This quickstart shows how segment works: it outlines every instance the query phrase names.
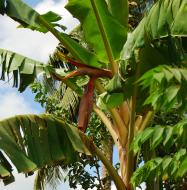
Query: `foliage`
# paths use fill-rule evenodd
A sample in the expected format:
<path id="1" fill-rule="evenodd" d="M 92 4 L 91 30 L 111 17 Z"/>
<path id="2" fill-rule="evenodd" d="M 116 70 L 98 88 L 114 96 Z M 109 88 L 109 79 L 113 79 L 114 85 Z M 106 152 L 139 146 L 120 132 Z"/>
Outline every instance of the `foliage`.
<path id="1" fill-rule="evenodd" d="M 186 110 L 186 97 L 185 88 L 187 80 L 187 69 L 185 68 L 181 68 L 173 67 L 165 65 L 161 65 L 150 70 L 143 75 L 140 79 L 140 84 L 142 85 L 143 89 L 148 88 L 150 89 L 150 93 L 149 97 L 145 100 L 144 104 L 151 104 L 152 107 L 153 105 L 154 110 L 163 110 L 168 111 L 173 107 L 177 107 L 175 108 L 182 111 Z"/>
<path id="2" fill-rule="evenodd" d="M 134 186 L 138 186 L 139 185 L 144 181 L 150 180 L 155 178 L 155 175 L 165 181 L 169 178 L 172 179 L 174 178 L 181 177 L 187 172 L 186 167 L 185 168 L 187 158 L 186 155 L 186 150 L 184 149 L 180 149 L 177 153 L 172 156 L 173 157 L 168 156 L 161 158 L 158 157 L 151 160 L 145 163 L 143 166 L 136 170 L 131 179 L 131 181 Z"/>
<path id="3" fill-rule="evenodd" d="M 137 153 L 140 149 L 143 143 L 149 143 L 150 145 L 150 149 L 154 149 L 157 148 L 162 142 L 162 144 L 166 150 L 168 150 L 172 148 L 175 143 L 178 149 L 179 148 L 185 148 L 185 136 L 187 132 L 187 121 L 185 120 L 183 120 L 173 126 L 161 126 L 157 125 L 153 127 L 146 128 L 145 130 L 138 134 L 136 136 L 131 146 L 134 152 Z"/>

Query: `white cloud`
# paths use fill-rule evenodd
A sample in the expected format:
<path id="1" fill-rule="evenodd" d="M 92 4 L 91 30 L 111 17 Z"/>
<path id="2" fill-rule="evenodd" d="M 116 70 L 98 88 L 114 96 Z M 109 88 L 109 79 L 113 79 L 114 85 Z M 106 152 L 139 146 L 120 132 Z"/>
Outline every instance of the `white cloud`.
<path id="1" fill-rule="evenodd" d="M 16 115 L 17 114 L 22 114 L 37 113 L 37 111 L 33 109 L 31 105 L 27 102 L 22 94 L 18 94 L 15 92 L 11 92 L 9 93 L 5 93 L 0 95 L 0 103 L 1 107 L 0 112 L 0 117 L 1 119 L 4 118 Z"/>
<path id="2" fill-rule="evenodd" d="M 117 190 L 115 185 L 113 184 L 112 183 L 111 190 Z"/>
<path id="3" fill-rule="evenodd" d="M 61 24 L 66 25 L 64 26 L 68 27 L 67 31 L 70 31 L 74 26 L 78 24 L 78 20 L 72 17 L 71 14 L 64 8 L 65 4 L 66 6 L 67 0 L 60 0 L 57 2 L 56 2 L 53 0 L 44 0 L 35 7 L 37 11 L 41 13 L 46 13 L 44 12 L 50 11 L 50 10 L 55 12 L 62 16 L 62 20 Z"/>
<path id="4" fill-rule="evenodd" d="M 15 175 L 16 177 L 16 182 L 13 182 L 13 183 L 6 186 L 4 186 L 4 185 L 1 181 L 0 184 L 0 190 L 33 190 L 34 182 L 34 176 L 32 176 L 25 178 L 26 177 L 22 174 L 18 174 L 20 175 Z"/>
<path id="5" fill-rule="evenodd" d="M 44 34 L 38 32 L 34 32 L 30 30 L 26 29 L 17 29 L 18 24 L 9 18 L 5 16 L 0 16 L 1 33 L 0 42 L 0 48 L 8 49 L 24 55 L 31 58 L 45 62 L 48 60 L 49 54 L 53 52 L 58 43 L 58 42 L 50 33 Z"/>
<path id="6" fill-rule="evenodd" d="M 37 32 L 32 31 L 27 29 L 17 29 L 18 23 L 15 22 L 6 16 L 0 16 L 1 35 L 0 36 L 0 48 L 8 49 L 24 55 L 40 61 L 47 62 L 49 56 L 54 50 L 58 43 L 58 41 L 53 35 L 49 33 L 45 34 Z M 35 8 L 38 12 L 43 13 L 47 12 L 47 11 L 51 10 L 61 15 L 62 15 L 63 19 L 62 23 L 66 26 L 67 26 L 69 30 L 78 23 L 68 12 L 68 11 L 64 9 L 64 5 L 66 4 L 66 0 L 63 0 L 56 2 L 53 0 L 44 0 L 37 4 Z"/>

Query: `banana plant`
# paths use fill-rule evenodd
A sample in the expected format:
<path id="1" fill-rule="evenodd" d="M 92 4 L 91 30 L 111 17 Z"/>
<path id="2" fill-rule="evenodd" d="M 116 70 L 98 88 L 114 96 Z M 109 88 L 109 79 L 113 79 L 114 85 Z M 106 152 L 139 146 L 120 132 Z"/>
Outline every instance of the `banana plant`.
<path id="1" fill-rule="evenodd" d="M 46 33 L 51 32 L 59 41 L 68 52 L 58 50 L 55 55 L 61 60 L 74 66 L 74 70 L 57 69 L 52 66 L 46 65 L 9 51 L 0 49 L 1 80 L 9 79 L 10 74 L 13 78 L 13 85 L 19 88 L 20 92 L 24 91 L 27 86 L 33 83 L 38 74 L 44 73 L 48 78 L 52 78 L 65 84 L 81 97 L 78 119 L 77 128 L 65 122 L 63 118 L 57 118 L 51 115 L 43 115 L 39 116 L 33 115 L 17 116 L 0 122 L 1 149 L 0 160 L 0 176 L 6 183 L 8 179 L 13 179 L 10 164 L 6 158 L 7 155 L 19 171 L 29 174 L 39 168 L 63 161 L 71 162 L 81 153 L 95 155 L 104 163 L 118 190 L 131 190 L 135 188 L 142 182 L 147 182 L 147 188 L 151 182 L 155 189 L 160 189 L 159 184 L 164 184 L 168 175 L 172 180 L 185 176 L 187 171 L 186 160 L 186 144 L 182 143 L 180 147 L 177 143 L 185 141 L 185 131 L 186 122 L 182 121 L 174 126 L 154 126 L 153 122 L 155 115 L 160 111 L 165 112 L 175 109 L 182 114 L 186 113 L 187 103 L 186 89 L 187 79 L 187 40 L 187 28 L 185 20 L 187 13 L 186 9 L 187 0 L 158 0 L 145 14 L 138 26 L 131 32 L 128 24 L 129 4 L 127 0 L 68 0 L 66 8 L 71 14 L 79 20 L 84 38 L 83 45 L 61 30 L 63 27 L 58 24 L 60 16 L 52 12 L 41 15 L 20 0 L 1 0 L 0 5 L 0 14 L 8 16 L 19 23 L 22 27 Z M 91 139 L 87 138 L 86 131 L 91 111 L 96 113 L 109 131 L 119 152 L 120 174 L 116 172 L 111 163 L 109 163 L 100 149 L 94 145 Z M 156 149 L 162 142 L 164 146 L 174 142 L 176 150 L 170 157 L 156 158 Z M 137 159 L 142 151 L 155 154 L 149 155 L 149 160 L 144 159 L 145 165 L 138 169 Z M 84 88 L 78 88 L 76 77 L 86 75 L 90 78 Z M 177 163 L 178 167 L 171 171 L 172 166 Z M 46 148 L 45 152 L 40 150 L 41 146 Z M 164 141 L 162 135 L 168 132 Z M 107 114 L 111 114 L 111 119 L 107 118 Z M 148 148 L 141 148 L 145 143 Z M 163 174 L 159 176 L 155 171 Z M 179 135 L 177 139 L 175 132 Z M 182 141 L 177 140 L 182 138 Z"/>

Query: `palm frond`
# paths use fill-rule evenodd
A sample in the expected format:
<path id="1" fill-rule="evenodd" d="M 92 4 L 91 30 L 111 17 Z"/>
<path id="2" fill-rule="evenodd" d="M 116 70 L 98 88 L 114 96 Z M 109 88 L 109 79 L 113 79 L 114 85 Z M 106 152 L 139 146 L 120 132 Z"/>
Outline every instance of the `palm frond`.
<path id="1" fill-rule="evenodd" d="M 59 184 L 65 177 L 63 175 L 61 166 L 57 166 L 59 165 L 55 166 L 47 166 L 42 168 L 37 171 L 37 174 L 35 178 L 34 189 L 37 190 L 44 190 L 47 185 L 48 187 L 49 185 L 50 189 L 55 190 Z M 64 172 L 64 167 L 63 170 Z"/>

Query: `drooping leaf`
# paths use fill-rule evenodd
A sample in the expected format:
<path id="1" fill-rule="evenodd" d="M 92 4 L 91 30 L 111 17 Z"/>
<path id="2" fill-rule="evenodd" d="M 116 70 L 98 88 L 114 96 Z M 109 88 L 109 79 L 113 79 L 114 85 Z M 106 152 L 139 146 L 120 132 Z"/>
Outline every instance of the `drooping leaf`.
<path id="1" fill-rule="evenodd" d="M 34 27 L 39 28 L 40 28 L 39 19 L 39 17 L 40 15 L 30 7 L 25 4 L 25 3 L 20 0 L 3 0 L 5 5 L 4 10 L 7 15 L 16 21 L 17 21 L 21 24 L 27 24 Z"/>
<path id="2" fill-rule="evenodd" d="M 54 164 L 57 162 L 73 162 L 77 157 L 77 152 L 86 153 L 84 154 L 90 155 L 90 153 L 83 142 L 80 136 L 77 128 L 67 123 L 63 120 L 55 117 L 51 115 L 20 115 L 11 118 L 0 121 L 0 147 L 4 154 L 8 157 L 19 172 L 28 173 L 32 172 L 46 165 Z M 6 157 L 1 157 L 4 155 L 0 154 L 0 159 L 4 159 L 9 165 L 5 164 L 0 166 L 0 176 L 4 179 L 12 175 L 9 166 L 10 164 Z"/>
<path id="3" fill-rule="evenodd" d="M 158 0 L 151 9 L 145 16 L 133 33 L 128 41 L 124 47 L 124 55 L 132 55 L 131 53 L 137 48 L 143 48 L 143 47 L 148 39 L 150 44 L 152 42 L 155 40 L 164 38 L 171 35 L 172 36 L 179 36 L 183 37 L 187 36 L 187 28 L 185 24 L 183 24 L 183 21 L 187 14 L 186 10 L 185 12 L 185 7 L 187 6 L 187 2 L 186 0 L 182 0 L 181 2 L 177 0 L 170 0 L 172 1 L 164 0 Z M 130 51 L 125 53 L 125 49 Z"/>
<path id="4" fill-rule="evenodd" d="M 135 59 L 135 63 L 138 61 L 140 64 L 141 69 L 140 76 L 150 69 L 151 69 L 159 65 L 162 65 L 179 66 L 186 62 L 186 52 L 185 48 L 187 33 L 187 27 L 183 22 L 182 15 L 184 19 L 187 14 L 185 8 L 187 4 L 186 0 L 181 1 L 175 0 L 158 0 L 146 14 L 137 27 L 132 33 L 128 35 L 128 38 L 121 53 L 121 57 L 120 70 L 124 70 L 129 62 Z M 176 69 L 174 74 L 170 69 L 164 71 L 168 81 L 172 79 L 170 74 L 172 74 L 179 83 L 181 79 L 181 75 Z M 120 76 L 122 80 L 125 78 L 124 72 L 120 72 Z M 174 99 L 173 103 L 169 102 L 168 107 L 174 105 Z M 156 79 L 161 80 L 158 75 Z M 166 107 L 166 104 L 161 103 Z M 132 68 L 134 66 L 131 64 Z M 160 73 L 159 75 L 164 75 Z M 137 66 L 137 64 L 134 65 Z"/>
<path id="5" fill-rule="evenodd" d="M 135 154 L 139 151 L 142 145 L 149 142 L 152 149 L 154 148 L 154 149 L 161 145 L 168 149 L 172 147 L 174 145 L 173 144 L 177 143 L 179 147 L 183 148 L 185 145 L 186 140 L 185 137 L 187 129 L 187 123 L 186 118 L 175 125 L 173 126 L 156 126 L 147 128 L 143 131 L 135 135 L 131 145 L 131 150 L 133 150 Z"/>
<path id="6" fill-rule="evenodd" d="M 19 85 L 19 90 L 20 92 L 24 91 L 27 86 L 32 83 L 37 76 L 38 75 L 46 72 L 47 70 L 49 73 L 50 67 L 44 64 L 18 54 L 7 50 L 0 49 L 0 63 L 1 73 L 2 71 L 0 78 L 2 80 L 10 80 L 12 76 L 13 78 L 13 86 L 18 87 Z M 13 72 L 13 77 L 12 75 Z"/>
<path id="7" fill-rule="evenodd" d="M 141 167 L 139 168 L 134 172 L 132 177 L 131 178 L 131 182 L 135 188 L 136 187 L 139 186 L 142 182 L 147 180 L 153 171 L 154 170 L 161 164 L 160 159 L 158 163 L 156 159 L 154 159 L 149 161 Z"/>
<path id="8" fill-rule="evenodd" d="M 142 88 L 150 91 L 144 103 L 144 105 L 150 105 L 156 110 L 160 109 L 167 110 L 168 110 L 176 106 L 182 110 L 184 110 L 187 103 L 186 100 L 186 96 L 185 89 L 183 89 L 186 84 L 186 79 L 184 73 L 186 73 L 186 67 L 174 67 L 166 65 L 161 65 L 159 66 L 154 68 L 146 72 L 139 80 L 140 84 Z"/>

